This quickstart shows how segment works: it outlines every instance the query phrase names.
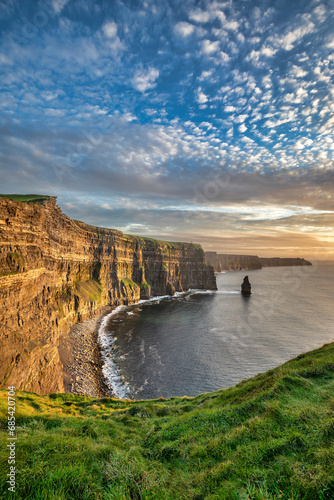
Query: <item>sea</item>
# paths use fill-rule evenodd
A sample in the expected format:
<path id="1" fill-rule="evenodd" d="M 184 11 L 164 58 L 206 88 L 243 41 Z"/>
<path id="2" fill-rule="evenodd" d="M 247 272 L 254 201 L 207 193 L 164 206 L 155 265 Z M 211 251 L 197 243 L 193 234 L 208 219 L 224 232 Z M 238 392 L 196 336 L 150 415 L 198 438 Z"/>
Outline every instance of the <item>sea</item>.
<path id="1" fill-rule="evenodd" d="M 103 371 L 108 384 L 116 397 L 134 399 L 166 398 L 176 396 L 195 396 L 202 393 L 230 387 L 243 380 L 273 368 L 300 354 L 334 341 L 334 263 L 315 263 L 311 266 L 264 268 L 260 270 L 247 270 L 223 272 L 217 275 L 218 291 L 192 290 L 172 296 L 157 297 L 131 306 L 120 306 L 102 320 L 99 337 L 104 363 Z M 242 280 L 247 274 L 252 287 L 251 297 L 245 297 L 240 293 Z"/>

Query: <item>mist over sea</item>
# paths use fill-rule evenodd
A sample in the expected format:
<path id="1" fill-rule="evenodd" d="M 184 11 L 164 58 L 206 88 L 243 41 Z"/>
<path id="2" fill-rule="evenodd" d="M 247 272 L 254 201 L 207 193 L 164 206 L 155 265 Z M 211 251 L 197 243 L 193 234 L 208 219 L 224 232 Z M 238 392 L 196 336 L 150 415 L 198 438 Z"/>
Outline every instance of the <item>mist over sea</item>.
<path id="1" fill-rule="evenodd" d="M 142 399 L 177 396 L 193 396 L 231 386 L 244 379 L 277 366 L 301 353 L 314 349 L 334 340 L 334 264 L 316 264 L 311 267 L 291 267 L 265 268 L 261 270 L 225 272 L 217 275 L 218 292 L 196 291 L 144 302 L 138 305 L 119 308 L 104 320 L 100 333 L 103 348 L 105 364 L 104 372 L 108 378 L 116 396 Z M 239 291 L 245 275 L 249 276 L 253 292 L 250 298 L 244 298 Z"/>

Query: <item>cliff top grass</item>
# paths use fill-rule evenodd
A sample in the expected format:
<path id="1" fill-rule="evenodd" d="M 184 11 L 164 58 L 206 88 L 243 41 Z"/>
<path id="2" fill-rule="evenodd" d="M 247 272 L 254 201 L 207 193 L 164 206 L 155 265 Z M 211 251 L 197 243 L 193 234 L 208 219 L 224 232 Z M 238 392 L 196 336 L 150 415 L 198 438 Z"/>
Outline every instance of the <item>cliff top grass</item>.
<path id="1" fill-rule="evenodd" d="M 198 251 L 203 251 L 201 245 L 196 243 L 182 242 L 175 242 L 160 240 L 152 238 L 133 235 L 124 234 L 124 236 L 131 239 L 140 244 L 144 246 L 155 248 L 160 247 L 167 247 L 167 249 L 181 249 L 185 246 L 194 248 Z"/>
<path id="2" fill-rule="evenodd" d="M 0 194 L 0 198 L 4 198 L 9 199 L 15 201 L 30 203 L 42 203 L 52 197 L 46 195 L 26 194 L 28 195 L 17 194 Z"/>
<path id="3" fill-rule="evenodd" d="M 133 235 L 125 234 L 120 231 L 115 229 L 89 225 L 84 222 L 74 219 L 72 220 L 76 225 L 82 229 L 98 234 L 102 236 L 107 235 L 112 235 L 117 234 L 126 238 L 130 239 L 135 242 L 143 246 L 154 248 L 161 248 L 165 247 L 167 250 L 172 249 L 176 250 L 186 247 L 194 249 L 197 251 L 203 252 L 201 245 L 196 243 L 182 242 L 177 242 L 160 240 L 152 238 Z"/>
<path id="4" fill-rule="evenodd" d="M 54 394 L 43 396 L 19 391 L 16 396 L 16 413 L 17 435 L 16 448 L 17 488 L 15 499 L 141 499 L 276 500 L 329 500 L 334 498 L 334 342 L 309 353 L 304 354 L 277 368 L 242 382 L 232 388 L 194 397 L 133 401 L 108 398 L 96 399 L 78 395 Z M 7 498 L 8 449 L 7 444 L 7 393 L 0 391 L 1 429 L 0 466 L 0 497 Z"/>

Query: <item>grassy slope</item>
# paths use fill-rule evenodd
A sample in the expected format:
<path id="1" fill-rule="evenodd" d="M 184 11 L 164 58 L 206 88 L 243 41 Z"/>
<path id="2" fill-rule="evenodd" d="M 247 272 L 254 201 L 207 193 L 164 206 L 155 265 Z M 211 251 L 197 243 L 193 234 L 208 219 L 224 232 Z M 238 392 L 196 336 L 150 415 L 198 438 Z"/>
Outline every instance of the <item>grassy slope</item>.
<path id="1" fill-rule="evenodd" d="M 108 398 L 98 399 L 63 394 L 44 396 L 21 392 L 17 396 L 17 448 L 18 488 L 15 498 L 32 499 L 257 499 L 334 499 L 334 343 L 299 357 L 273 370 L 242 382 L 233 388 L 192 398 L 173 398 L 169 400 L 134 401 L 120 401 Z M 3 418 L 1 429 L 1 458 L 0 498 L 6 498 L 7 451 L 6 447 L 7 429 Z M 0 405 L 1 414 L 6 417 L 6 393 L 1 390 Z"/>
<path id="2" fill-rule="evenodd" d="M 46 200 L 51 197 L 44 195 L 39 195 L 29 194 L 25 195 L 17 194 L 0 194 L 0 198 L 4 198 L 9 199 L 15 201 L 31 203 L 40 203 Z"/>

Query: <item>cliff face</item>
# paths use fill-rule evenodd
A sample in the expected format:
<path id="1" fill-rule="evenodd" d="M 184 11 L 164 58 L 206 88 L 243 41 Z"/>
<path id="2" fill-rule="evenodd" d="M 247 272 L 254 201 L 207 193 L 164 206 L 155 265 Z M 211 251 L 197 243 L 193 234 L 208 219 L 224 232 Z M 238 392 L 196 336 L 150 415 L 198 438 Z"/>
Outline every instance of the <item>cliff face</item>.
<path id="1" fill-rule="evenodd" d="M 217 254 L 217 252 L 205 252 L 206 258 L 208 264 L 214 267 L 214 272 L 220 272 L 226 270 L 257 269 L 261 269 L 262 267 L 260 260 L 258 256 L 244 255 L 221 254 Z"/>
<path id="2" fill-rule="evenodd" d="M 263 267 L 267 267 L 288 266 L 308 266 L 313 265 L 308 261 L 302 258 L 282 258 L 276 257 L 274 258 L 260 258 L 261 263 Z"/>
<path id="3" fill-rule="evenodd" d="M 98 228 L 74 221 L 64 215 L 57 205 L 54 197 L 41 204 L 27 204 L 0 198 L 0 337 L 1 359 L 0 372 L 1 388 L 12 384 L 18 388 L 43 394 L 64 390 L 62 366 L 58 350 L 61 335 L 66 334 L 71 326 L 77 322 L 96 315 L 112 306 L 135 303 L 141 298 L 148 298 L 152 295 L 172 294 L 190 288 L 217 289 L 213 269 L 206 264 L 204 252 L 200 246 L 186 243 L 172 243 L 126 235 L 116 230 Z"/>
<path id="4" fill-rule="evenodd" d="M 301 258 L 259 258 L 258 256 L 246 255 L 217 254 L 217 252 L 205 252 L 206 259 L 207 263 L 213 267 L 215 272 L 220 272 L 226 270 L 239 270 L 243 269 L 245 270 L 260 269 L 263 267 L 290 266 L 298 266 L 313 265 L 308 261 Z"/>

